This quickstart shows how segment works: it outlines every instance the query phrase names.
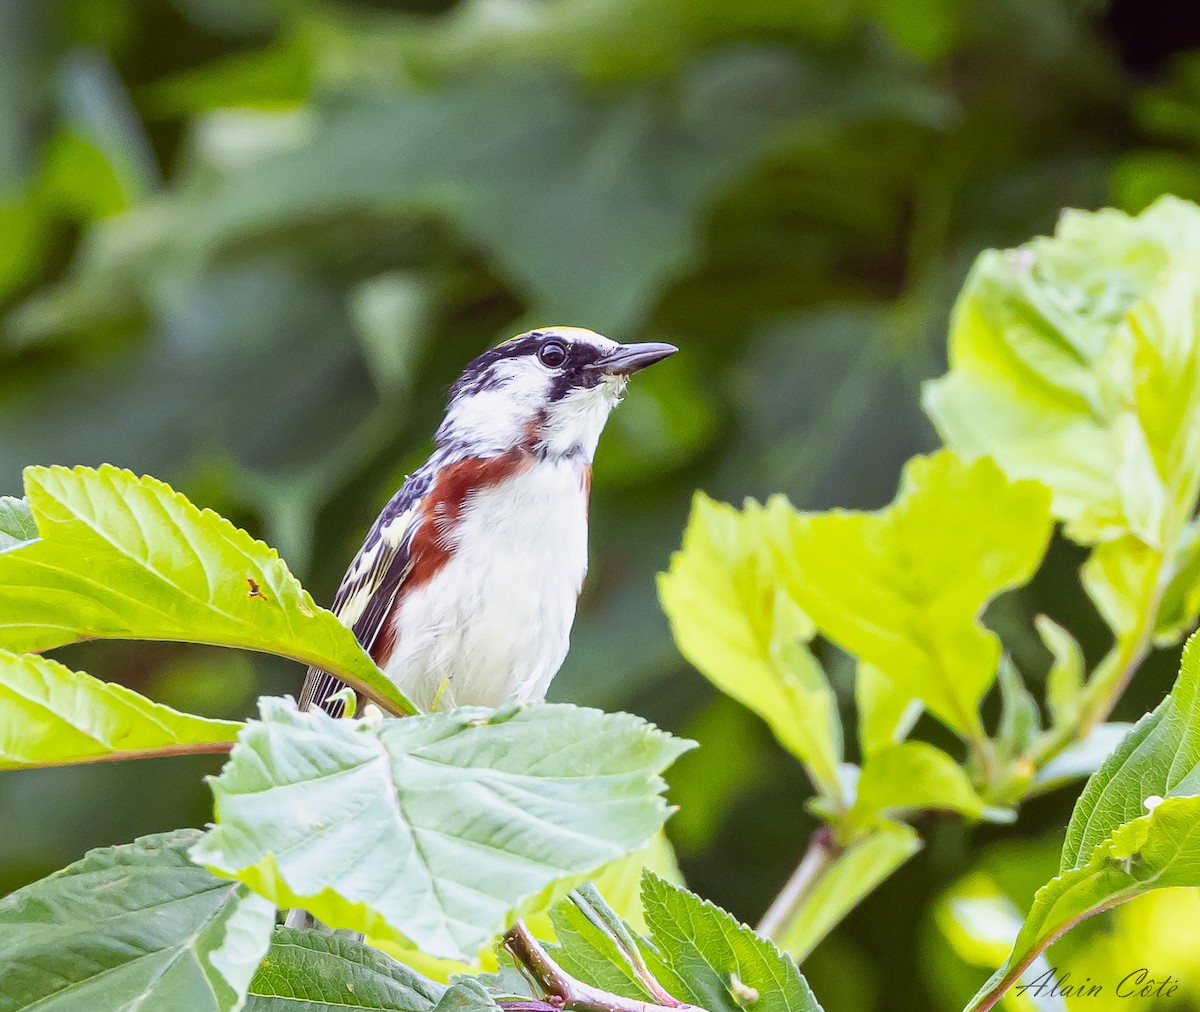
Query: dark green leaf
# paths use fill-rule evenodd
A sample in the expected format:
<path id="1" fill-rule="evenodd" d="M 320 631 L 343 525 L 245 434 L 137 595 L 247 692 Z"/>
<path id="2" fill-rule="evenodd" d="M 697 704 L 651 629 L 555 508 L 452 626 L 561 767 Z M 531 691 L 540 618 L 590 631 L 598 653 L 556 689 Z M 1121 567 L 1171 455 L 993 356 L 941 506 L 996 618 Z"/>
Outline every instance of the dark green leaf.
<path id="1" fill-rule="evenodd" d="M 82 1009 L 122 1012 L 129 1010 L 177 1010 L 189 1012 L 227 1012 L 237 1007 L 269 943 L 276 908 L 243 885 L 220 879 L 189 861 L 188 850 L 201 837 L 198 831 L 184 830 L 140 839 L 133 844 L 96 850 L 62 871 L 23 888 L 0 901 L 0 1008 L 5 1012 L 77 1012 Z"/>
<path id="2" fill-rule="evenodd" d="M 359 941 L 323 933 L 282 928 L 276 931 L 269 949 L 251 983 L 245 1012 L 324 1012 L 328 1010 L 399 1010 L 403 1012 L 432 1012 L 449 989 L 443 984 L 431 981 L 383 953 Z M 493 1008 L 490 1000 L 480 1003 L 480 1008 Z"/>

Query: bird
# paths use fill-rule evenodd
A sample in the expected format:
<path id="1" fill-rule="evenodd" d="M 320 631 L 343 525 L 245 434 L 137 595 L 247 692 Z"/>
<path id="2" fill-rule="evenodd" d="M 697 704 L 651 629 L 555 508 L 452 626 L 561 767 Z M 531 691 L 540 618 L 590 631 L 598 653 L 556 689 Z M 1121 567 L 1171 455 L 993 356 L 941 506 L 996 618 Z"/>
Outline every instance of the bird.
<path id="1" fill-rule="evenodd" d="M 337 589 L 332 608 L 379 667 L 422 713 L 462 706 L 499 707 L 543 698 L 566 656 L 577 603 L 588 567 L 588 518 L 592 465 L 599 438 L 631 375 L 676 353 L 676 346 L 658 342 L 622 344 L 580 327 L 558 326 L 528 331 L 483 352 L 471 361 L 451 387 L 432 455 L 403 482 L 375 521 Z M 298 705 L 303 711 L 316 706 L 335 718 L 344 715 L 347 699 L 341 683 L 326 671 L 309 668 Z"/>

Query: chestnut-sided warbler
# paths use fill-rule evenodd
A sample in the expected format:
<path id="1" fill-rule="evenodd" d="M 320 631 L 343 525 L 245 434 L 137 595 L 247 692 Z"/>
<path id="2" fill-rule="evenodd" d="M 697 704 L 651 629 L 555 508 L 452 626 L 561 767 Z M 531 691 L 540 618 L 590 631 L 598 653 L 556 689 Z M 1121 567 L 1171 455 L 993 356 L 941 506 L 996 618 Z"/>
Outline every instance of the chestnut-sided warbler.
<path id="1" fill-rule="evenodd" d="M 496 706 L 543 697 L 566 656 L 577 601 L 587 569 L 587 532 L 591 466 L 599 437 L 631 374 L 676 352 L 675 346 L 659 343 L 621 345 L 585 329 L 556 327 L 527 332 L 477 356 L 452 386 L 432 457 L 407 479 L 376 520 L 336 593 L 333 609 L 385 673 L 423 711 L 458 705 Z M 341 683 L 326 672 L 310 668 L 301 696 L 301 709 L 316 705 L 337 717 L 344 711 Z"/>

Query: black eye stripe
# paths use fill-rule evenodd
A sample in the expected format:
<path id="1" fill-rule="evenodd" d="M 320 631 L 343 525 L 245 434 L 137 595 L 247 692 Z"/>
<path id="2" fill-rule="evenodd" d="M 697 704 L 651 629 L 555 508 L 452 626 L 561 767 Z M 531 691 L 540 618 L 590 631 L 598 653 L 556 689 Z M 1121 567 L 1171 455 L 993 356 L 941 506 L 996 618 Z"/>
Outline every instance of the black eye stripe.
<path id="1" fill-rule="evenodd" d="M 538 356 L 549 343 L 561 346 L 565 352 L 563 360 L 554 368 L 557 373 L 549 395 L 551 400 L 557 400 L 574 388 L 595 385 L 599 378 L 585 368 L 602 356 L 604 351 L 587 342 L 573 342 L 552 331 L 534 331 L 485 351 L 469 363 L 451 388 L 448 398 L 452 401 L 464 396 L 469 396 L 500 385 L 503 380 L 494 367 L 503 360 L 528 356 Z"/>

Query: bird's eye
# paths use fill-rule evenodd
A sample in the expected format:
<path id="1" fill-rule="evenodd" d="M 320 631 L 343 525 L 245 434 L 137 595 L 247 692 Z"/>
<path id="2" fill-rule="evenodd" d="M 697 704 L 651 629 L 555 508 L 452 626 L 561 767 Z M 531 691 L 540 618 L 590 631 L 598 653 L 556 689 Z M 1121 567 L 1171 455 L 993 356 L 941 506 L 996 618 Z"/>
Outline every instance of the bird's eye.
<path id="1" fill-rule="evenodd" d="M 537 352 L 540 363 L 549 368 L 555 368 L 562 365 L 567 357 L 567 348 L 560 342 L 551 340 L 544 343 Z"/>

